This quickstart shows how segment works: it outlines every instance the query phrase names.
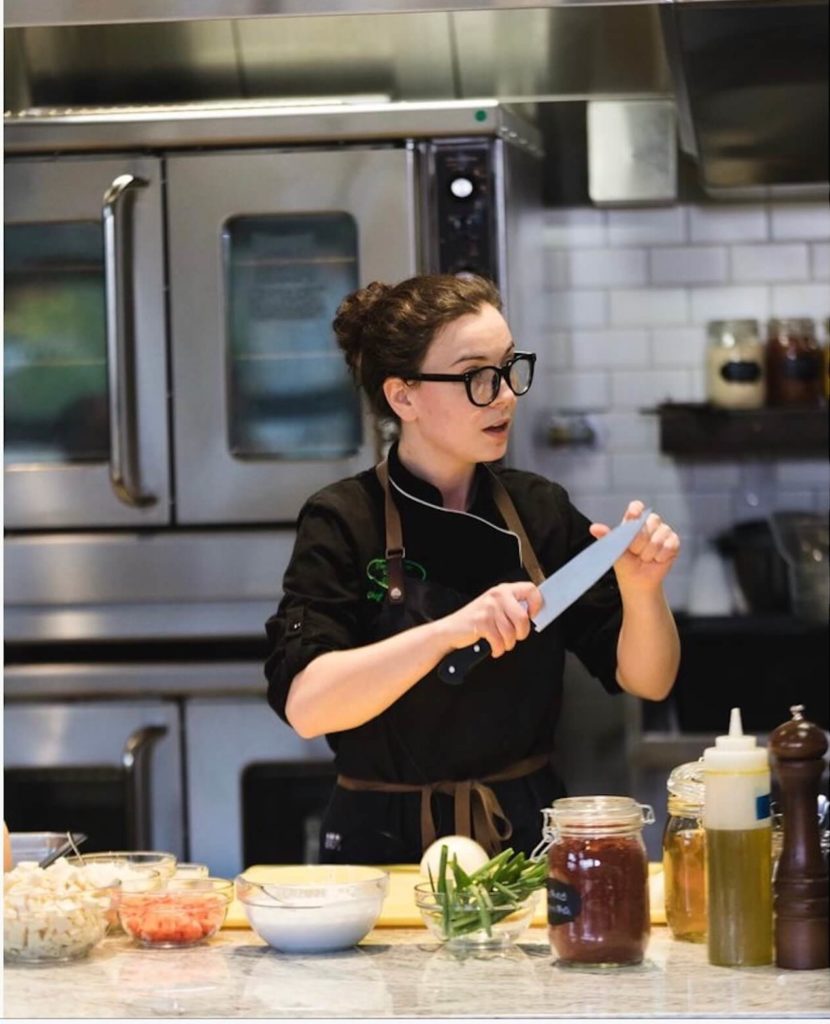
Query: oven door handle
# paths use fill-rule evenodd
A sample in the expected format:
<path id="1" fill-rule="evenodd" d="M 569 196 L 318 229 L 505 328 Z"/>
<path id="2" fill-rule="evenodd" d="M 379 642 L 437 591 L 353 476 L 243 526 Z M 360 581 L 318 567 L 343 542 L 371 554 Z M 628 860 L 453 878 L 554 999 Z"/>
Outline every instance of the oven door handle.
<path id="1" fill-rule="evenodd" d="M 137 190 L 148 185 L 148 181 L 129 174 L 118 175 L 104 194 L 102 214 L 104 246 L 110 440 L 109 476 L 112 488 L 119 500 L 132 507 L 146 507 L 157 503 L 156 496 L 143 490 L 141 480 L 138 433 L 138 402 L 136 376 L 135 304 L 133 273 L 133 205 Z"/>
<path id="2" fill-rule="evenodd" d="M 132 850 L 152 850 L 152 812 L 151 801 L 152 791 L 150 773 L 151 754 L 156 742 L 166 735 L 168 731 L 167 727 L 162 725 L 149 725 L 136 730 L 127 739 L 122 756 L 122 763 L 126 776 L 126 795 L 127 827 Z"/>

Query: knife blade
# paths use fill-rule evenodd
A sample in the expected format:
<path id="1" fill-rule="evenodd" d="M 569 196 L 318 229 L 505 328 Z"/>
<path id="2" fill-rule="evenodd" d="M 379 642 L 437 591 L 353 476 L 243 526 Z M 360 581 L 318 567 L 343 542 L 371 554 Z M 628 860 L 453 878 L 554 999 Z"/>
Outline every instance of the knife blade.
<path id="1" fill-rule="evenodd" d="M 533 622 L 534 631 L 541 631 L 561 614 L 607 571 L 624 552 L 642 527 L 651 511 L 648 507 L 636 519 L 625 520 L 603 537 L 590 545 L 543 581 L 539 587 L 544 603 Z M 484 638 L 473 644 L 444 656 L 437 669 L 440 680 L 451 685 L 457 685 L 463 682 L 467 672 L 491 654 L 491 647 Z"/>

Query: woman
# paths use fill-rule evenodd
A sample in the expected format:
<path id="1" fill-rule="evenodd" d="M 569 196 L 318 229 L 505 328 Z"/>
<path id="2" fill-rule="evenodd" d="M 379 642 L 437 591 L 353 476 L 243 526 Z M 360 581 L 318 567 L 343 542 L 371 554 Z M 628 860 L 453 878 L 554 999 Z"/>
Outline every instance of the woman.
<path id="1" fill-rule="evenodd" d="M 670 692 L 679 662 L 679 641 L 661 584 L 680 547 L 677 535 L 654 514 L 610 572 L 541 633 L 530 622 L 543 603 L 536 584 L 609 529 L 580 515 L 560 486 L 537 475 L 493 465 L 504 456 L 517 400 L 531 385 L 535 355 L 516 351 L 496 287 L 482 278 L 414 277 L 395 286 L 374 283 L 344 299 L 333 324 L 347 362 L 377 415 L 397 422 L 400 436 L 383 464 L 321 490 L 304 506 L 278 612 L 266 624 L 272 651 L 266 665 L 269 704 L 304 738 L 325 734 L 335 754 L 338 779 L 321 831 L 321 861 L 349 863 L 412 863 L 435 837 L 456 833 L 471 835 L 492 853 L 506 844 L 529 853 L 540 839 L 540 809 L 565 792 L 549 763 L 561 700 L 565 649 L 574 651 L 608 690 L 659 700 Z M 435 670 L 447 653 L 486 638 L 493 652 L 456 687 L 441 682 Z M 624 516 L 637 518 L 644 506 L 633 500 Z"/>

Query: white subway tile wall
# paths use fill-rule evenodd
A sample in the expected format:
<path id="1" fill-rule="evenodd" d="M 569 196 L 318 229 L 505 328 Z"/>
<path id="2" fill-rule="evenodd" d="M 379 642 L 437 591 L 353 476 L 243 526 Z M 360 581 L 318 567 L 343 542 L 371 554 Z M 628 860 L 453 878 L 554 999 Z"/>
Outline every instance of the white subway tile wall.
<path id="1" fill-rule="evenodd" d="M 546 288 L 534 413 L 540 423 L 552 414 L 586 410 L 597 437 L 593 447 L 553 448 L 535 444 L 536 470 L 564 484 L 578 508 L 597 521 L 618 522 L 628 501 L 637 496 L 651 504 L 680 531 L 684 549 L 666 589 L 673 608 L 686 607 L 690 563 L 705 544 L 736 521 L 760 518 L 779 508 L 826 512 L 830 503 L 830 462 L 814 459 L 681 462 L 659 453 L 658 417 L 641 412 L 665 400 L 700 401 L 705 398 L 706 327 L 708 320 L 747 317 L 760 320 L 762 331 L 769 316 L 814 317 L 821 338 L 830 307 L 830 211 L 824 203 L 797 202 L 612 210 L 577 208 L 546 211 L 544 229 Z"/>

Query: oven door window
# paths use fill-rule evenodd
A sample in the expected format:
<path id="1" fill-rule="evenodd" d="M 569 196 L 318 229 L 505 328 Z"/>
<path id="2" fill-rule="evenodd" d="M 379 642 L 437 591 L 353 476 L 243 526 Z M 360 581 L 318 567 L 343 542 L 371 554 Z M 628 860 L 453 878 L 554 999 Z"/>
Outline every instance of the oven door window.
<path id="1" fill-rule="evenodd" d="M 4 816 L 11 830 L 16 832 L 65 831 L 83 832 L 89 838 L 84 847 L 85 852 L 129 849 L 132 837 L 127 810 L 127 797 L 124 771 L 114 766 L 74 766 L 70 767 L 36 767 L 6 768 L 4 772 Z"/>
<path id="2" fill-rule="evenodd" d="M 353 456 L 363 443 L 360 400 L 330 325 L 342 296 L 358 287 L 357 226 L 351 214 L 336 212 L 303 215 L 243 216 L 227 221 L 223 238 L 228 300 L 229 446 L 234 457 L 295 460 L 336 459 Z"/>
<path id="3" fill-rule="evenodd" d="M 109 435 L 103 250 L 101 222 L 63 223 L 7 225 L 5 229 L 5 332 L 4 355 L 5 417 L 5 463 L 75 463 L 106 462 L 109 456 Z"/>

